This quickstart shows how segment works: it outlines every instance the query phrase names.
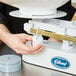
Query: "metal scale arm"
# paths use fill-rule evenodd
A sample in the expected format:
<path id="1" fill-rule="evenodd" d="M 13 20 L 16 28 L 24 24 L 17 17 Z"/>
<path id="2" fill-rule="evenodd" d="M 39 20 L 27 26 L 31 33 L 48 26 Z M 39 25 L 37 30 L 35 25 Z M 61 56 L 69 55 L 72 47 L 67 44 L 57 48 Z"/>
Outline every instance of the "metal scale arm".
<path id="1" fill-rule="evenodd" d="M 31 28 L 30 31 L 31 32 L 36 34 L 36 30 L 37 31 L 39 32 L 37 34 L 42 35 L 53 38 L 61 40 L 66 40 L 71 42 L 76 43 L 76 38 L 69 36 L 67 36 L 55 33 L 46 31 L 39 29 L 37 29 Z"/>

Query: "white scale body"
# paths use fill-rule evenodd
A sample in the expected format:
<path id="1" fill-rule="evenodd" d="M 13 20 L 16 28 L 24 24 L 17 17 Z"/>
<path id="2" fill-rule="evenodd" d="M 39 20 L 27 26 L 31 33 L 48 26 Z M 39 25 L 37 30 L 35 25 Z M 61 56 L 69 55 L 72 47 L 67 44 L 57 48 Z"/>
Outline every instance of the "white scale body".
<path id="1" fill-rule="evenodd" d="M 49 41 L 47 40 L 45 41 L 44 39 L 43 44 L 45 47 L 43 51 L 37 54 L 31 55 L 23 55 L 23 57 L 22 57 L 25 62 L 36 65 L 42 67 L 46 68 L 51 69 L 57 70 L 62 72 L 76 75 L 76 62 L 75 57 L 76 59 L 76 44 L 71 43 L 71 44 L 67 41 L 63 41 L 63 43 Z M 29 23 L 25 23 L 24 26 L 24 31 L 25 29 L 28 33 L 29 31 L 30 30 L 26 28 L 28 28 L 35 27 L 35 29 L 38 25 L 40 30 L 41 29 L 55 32 L 56 33 L 65 35 L 65 34 L 70 36 L 74 36 L 75 38 L 76 34 L 76 28 L 75 24 L 76 26 L 75 22 L 65 21 L 64 20 L 50 19 L 48 20 L 46 19 L 42 20 L 41 22 L 35 21 L 29 21 Z"/>

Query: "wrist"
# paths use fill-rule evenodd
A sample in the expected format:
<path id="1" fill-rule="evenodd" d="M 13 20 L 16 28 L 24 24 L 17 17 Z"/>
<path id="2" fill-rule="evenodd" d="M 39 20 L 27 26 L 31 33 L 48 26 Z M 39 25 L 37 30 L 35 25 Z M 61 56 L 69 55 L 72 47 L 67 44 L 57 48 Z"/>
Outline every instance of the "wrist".
<path id="1" fill-rule="evenodd" d="M 0 31 L 0 40 L 4 42 L 7 41 L 12 34 L 10 32 Z"/>
<path id="2" fill-rule="evenodd" d="M 6 40 L 10 38 L 8 37 L 12 34 L 10 32 L 4 24 L 0 24 L 0 40 L 4 42 Z"/>

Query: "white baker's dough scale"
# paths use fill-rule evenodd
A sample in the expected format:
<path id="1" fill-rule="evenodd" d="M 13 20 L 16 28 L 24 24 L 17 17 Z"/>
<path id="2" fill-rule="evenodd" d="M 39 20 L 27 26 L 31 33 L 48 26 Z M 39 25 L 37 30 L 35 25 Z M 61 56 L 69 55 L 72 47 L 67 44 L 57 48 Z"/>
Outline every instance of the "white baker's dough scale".
<path id="1" fill-rule="evenodd" d="M 65 41 L 64 42 L 64 46 L 62 46 L 62 43 L 54 42 L 47 41 L 43 41 L 43 44 L 45 47 L 43 51 L 37 54 L 31 55 L 23 55 L 22 57 L 23 61 L 27 62 L 27 63 L 35 65 L 49 69 L 60 71 L 61 74 L 61 72 L 66 73 L 66 76 L 69 74 L 69 76 L 72 75 L 76 75 L 76 71 L 75 67 L 76 65 L 75 65 L 76 63 L 74 58 L 76 58 L 75 50 L 76 50 L 75 44 L 71 43 L 69 45 L 69 42 Z M 25 23 L 24 26 L 24 30 L 28 32 L 29 31 L 25 29 L 28 29 L 33 25 L 31 24 L 39 26 L 39 29 L 43 29 L 44 30 L 56 32 L 56 33 L 64 35 L 76 36 L 76 30 L 75 30 L 76 28 L 71 22 L 67 21 L 52 19 L 50 18 L 55 18 L 65 16 L 66 14 L 66 13 L 61 11 L 57 11 L 55 12 L 54 10 L 52 14 L 45 14 L 43 15 L 39 13 L 39 16 L 37 13 L 33 14 L 34 13 L 30 14 L 25 13 L 25 14 L 23 13 L 28 11 L 23 10 L 23 11 L 22 13 L 20 9 L 20 11 L 18 10 L 17 10 L 15 11 L 10 12 L 10 15 L 15 17 L 24 18 L 31 18 L 35 20 L 33 21 L 29 21 L 29 23 Z M 39 69 L 36 68 L 38 67 L 33 67 L 32 70 L 29 68 L 29 69 L 27 68 L 31 65 L 27 66 L 25 66 L 25 70 L 31 71 L 29 72 L 32 76 L 38 76 L 36 75 L 32 75 L 34 72 L 32 74 L 33 69 L 34 71 Z M 46 76 L 45 71 L 43 73 L 45 74 L 42 76 Z M 69 0 L 63 0 L 61 1 L 66 1 L 65 3 Z M 54 75 L 52 76 L 57 76 L 57 73 Z M 49 75 L 47 74 L 49 76 L 51 75 L 49 73 Z M 18 7 L 21 9 L 23 8 Z M 67 33 L 65 32 L 66 30 L 67 32 Z M 63 2 L 62 5 L 64 4 Z M 40 71 L 39 74 L 41 71 L 40 69 Z M 63 76 L 65 75 L 64 73 Z M 70 28 L 69 26 L 70 24 Z"/>
<path id="2" fill-rule="evenodd" d="M 46 68 L 51 69 L 57 70 L 65 73 L 71 74 L 74 75 L 72 74 L 76 75 L 75 64 L 76 64 L 75 60 L 76 56 L 76 44 L 74 44 L 68 41 L 63 41 L 63 43 L 48 41 L 47 40 L 45 41 L 44 39 L 43 44 L 45 47 L 43 51 L 37 54 L 31 55 L 23 55 L 23 57 L 22 57 L 25 62 L 35 65 Z M 25 30 L 30 33 L 29 30 L 34 24 L 34 28 L 37 28 L 35 27 L 39 26 L 39 29 L 45 30 L 52 31 L 59 34 L 73 36 L 75 37 L 76 35 L 76 28 L 75 23 L 67 21 L 54 19 L 48 19 L 50 20 L 45 19 L 45 20 L 40 21 L 42 22 L 33 21 L 29 21 L 28 25 L 26 22 L 24 25 L 24 30 Z"/>

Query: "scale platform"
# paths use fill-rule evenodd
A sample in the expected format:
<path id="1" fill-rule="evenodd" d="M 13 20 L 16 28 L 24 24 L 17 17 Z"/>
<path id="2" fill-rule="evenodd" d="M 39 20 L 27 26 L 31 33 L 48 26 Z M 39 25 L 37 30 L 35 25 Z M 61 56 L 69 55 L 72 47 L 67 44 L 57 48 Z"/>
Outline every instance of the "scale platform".
<path id="1" fill-rule="evenodd" d="M 61 11 L 57 11 L 57 13 L 56 14 L 52 14 L 51 16 L 51 14 L 43 15 L 26 15 L 28 14 L 25 15 L 21 14 L 19 10 L 14 10 L 16 11 L 11 11 L 9 14 L 14 17 L 22 18 L 26 18 L 39 19 L 46 19 L 55 18 L 62 17 L 66 15 L 67 15 L 66 12 Z"/>

